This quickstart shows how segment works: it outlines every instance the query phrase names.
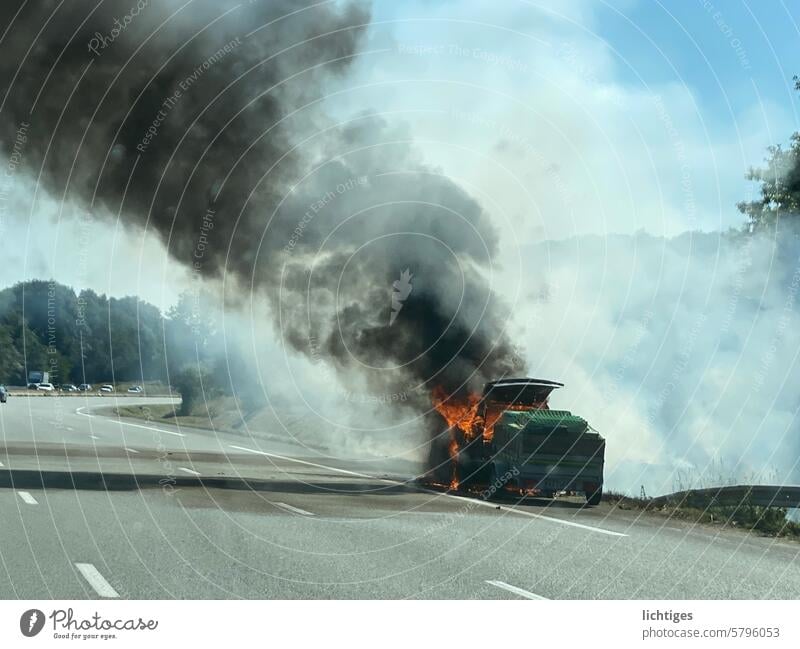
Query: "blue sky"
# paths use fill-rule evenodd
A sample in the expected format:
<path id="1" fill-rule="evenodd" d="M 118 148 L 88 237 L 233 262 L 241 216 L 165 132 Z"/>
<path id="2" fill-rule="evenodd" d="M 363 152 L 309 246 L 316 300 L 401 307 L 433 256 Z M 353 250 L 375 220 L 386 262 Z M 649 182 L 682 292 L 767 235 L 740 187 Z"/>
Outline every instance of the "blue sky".
<path id="1" fill-rule="evenodd" d="M 679 77 L 692 88 L 703 108 L 721 116 L 719 127 L 730 126 L 731 109 L 736 113 L 748 109 L 757 96 L 781 106 L 797 121 L 797 95 L 793 87 L 792 76 L 800 71 L 796 64 L 800 43 L 800 5 L 776 1 L 753 2 L 698 0 L 694 2 L 635 2 L 622 9 L 609 7 L 597 11 L 599 35 L 618 52 L 621 60 L 632 64 L 619 66 L 620 77 L 632 84 L 640 83 L 640 76 L 652 82 L 666 82 Z"/>
<path id="2" fill-rule="evenodd" d="M 394 137 L 412 138 L 417 156 L 453 177 L 485 206 L 502 233 L 501 255 L 513 253 L 519 246 L 585 235 L 627 234 L 639 231 L 672 237 L 688 230 L 723 231 L 744 222 L 734 205 L 756 189 L 743 178 L 749 166 L 760 164 L 770 143 L 785 142 L 799 126 L 797 96 L 791 79 L 800 45 L 800 6 L 778 2 L 750 3 L 702 0 L 665 3 L 625 0 L 609 3 L 569 0 L 550 4 L 517 0 L 376 0 L 362 53 L 349 73 L 337 79 L 323 108 L 328 118 L 347 120 L 366 110 L 383 115 Z M 95 289 L 121 294 L 144 290 L 147 299 L 166 307 L 189 280 L 184 268 L 168 271 L 176 280 L 166 289 L 156 281 L 133 285 L 126 278 L 139 278 L 143 248 L 150 260 L 160 258 L 159 278 L 171 264 L 157 243 L 110 227 L 98 228 L 98 237 L 110 244 L 99 249 L 116 251 L 114 265 L 100 253 L 90 273 Z M 69 246 L 67 229 L 34 239 L 15 229 L 0 245 L 5 258 L 49 259 L 57 235 L 60 246 Z M 52 273 L 74 282 L 69 267 L 29 269 L 37 275 Z M 52 217 L 56 207 L 44 204 L 35 217 L 44 224 Z M 121 251 L 135 250 L 127 261 Z M 28 194 L 21 186 L 20 201 Z"/>
<path id="3" fill-rule="evenodd" d="M 390 85 L 354 104 L 452 112 L 453 103 L 469 107 L 473 124 L 503 125 L 518 140 L 536 143 L 536 154 L 561 175 L 561 185 L 574 193 L 594 185 L 586 196 L 577 196 L 566 224 L 555 225 L 554 213 L 564 214 L 564 206 L 535 197 L 545 217 L 523 236 L 554 238 L 586 233 L 645 231 L 673 236 L 685 230 L 724 230 L 741 222 L 734 204 L 756 189 L 743 179 L 748 167 L 762 162 L 767 145 L 786 141 L 798 125 L 797 98 L 792 79 L 800 37 L 800 8 L 779 3 L 697 2 L 572 2 L 547 3 L 510 0 L 490 4 L 476 0 L 397 2 L 379 1 L 374 8 L 370 47 L 391 47 L 389 54 L 367 56 L 361 65 L 364 80 L 405 80 L 400 91 Z M 496 127 L 495 139 L 475 128 L 458 130 L 449 119 L 427 128 L 422 117 L 408 117 L 413 134 L 437 133 L 451 142 L 490 152 L 503 138 Z M 471 178 L 463 163 L 429 147 L 430 160 L 455 175 Z M 475 84 L 472 93 L 448 86 L 437 96 L 431 80 Z M 507 209 L 519 212 L 514 232 L 523 230 L 525 203 L 514 204 L 495 196 Z M 506 167 L 523 173 L 531 159 L 505 159 Z"/>

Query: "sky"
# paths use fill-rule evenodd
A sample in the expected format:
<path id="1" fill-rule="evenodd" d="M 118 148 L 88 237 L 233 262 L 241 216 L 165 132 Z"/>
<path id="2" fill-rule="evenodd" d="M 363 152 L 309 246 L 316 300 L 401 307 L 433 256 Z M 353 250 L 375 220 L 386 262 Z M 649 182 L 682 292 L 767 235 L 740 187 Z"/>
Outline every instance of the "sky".
<path id="1" fill-rule="evenodd" d="M 406 137 L 415 139 L 419 156 L 454 177 L 484 205 L 504 232 L 502 256 L 514 257 L 519 241 L 533 243 L 589 234 L 645 232 L 671 237 L 690 230 L 722 231 L 743 222 L 734 205 L 755 189 L 743 177 L 749 166 L 760 164 L 767 145 L 786 141 L 799 124 L 791 64 L 800 42 L 800 9 L 783 3 L 697 2 L 533 2 L 510 0 L 500 2 L 421 0 L 400 3 L 377 0 L 363 50 L 350 73 L 330 87 L 325 111 L 343 121 L 365 111 L 383 114 Z M 190 272 L 170 263 L 159 242 L 108 223 L 93 229 L 94 250 L 86 268 L 77 269 L 68 252 L 76 235 L 72 210 L 17 179 L 18 207 L 5 215 L 0 251 L 5 262 L 3 284 L 45 275 L 112 294 L 137 294 L 165 309 L 192 280 Z M 58 229 L 47 224 L 62 219 Z"/>

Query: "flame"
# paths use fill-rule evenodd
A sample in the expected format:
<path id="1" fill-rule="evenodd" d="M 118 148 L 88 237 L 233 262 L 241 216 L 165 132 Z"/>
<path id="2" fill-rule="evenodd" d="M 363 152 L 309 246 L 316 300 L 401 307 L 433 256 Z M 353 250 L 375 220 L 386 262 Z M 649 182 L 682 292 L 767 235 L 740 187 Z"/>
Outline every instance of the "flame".
<path id="1" fill-rule="evenodd" d="M 457 459 L 460 451 L 458 430 L 467 444 L 480 436 L 485 443 L 491 442 L 495 425 L 503 413 L 509 410 L 522 411 L 540 409 L 548 409 L 547 403 L 525 404 L 485 401 L 485 408 L 481 408 L 481 394 L 471 393 L 465 396 L 450 394 L 440 385 L 432 390 L 431 398 L 433 407 L 446 420 L 450 433 L 448 450 L 453 466 L 453 477 L 449 485 L 450 489 L 458 489 L 459 481 L 457 473 L 458 465 Z"/>
<path id="2" fill-rule="evenodd" d="M 465 398 L 447 394 L 444 388 L 438 387 L 432 391 L 432 400 L 434 408 L 442 415 L 450 428 L 459 428 L 467 439 L 471 440 L 481 434 L 482 421 L 477 412 L 480 399 L 480 394 L 471 393 Z"/>
<path id="3" fill-rule="evenodd" d="M 436 411 L 440 413 L 447 423 L 450 433 L 450 440 L 448 446 L 449 455 L 452 461 L 453 473 L 449 488 L 456 491 L 459 487 L 458 466 L 457 458 L 460 450 L 459 445 L 458 430 L 466 441 L 471 441 L 482 433 L 482 421 L 478 413 L 478 408 L 480 401 L 480 395 L 474 393 L 464 397 L 453 395 L 448 395 L 445 389 L 439 386 L 432 391 L 432 404 Z"/>
<path id="4" fill-rule="evenodd" d="M 521 411 L 540 409 L 548 409 L 547 403 L 526 404 L 506 403 L 495 401 L 487 401 L 484 416 L 479 411 L 481 396 L 475 392 L 464 397 L 448 394 L 445 389 L 439 386 L 432 391 L 432 402 L 434 407 L 445 419 L 449 428 L 458 428 L 468 442 L 481 435 L 486 442 L 491 441 L 494 427 L 503 412 L 510 410 Z M 457 442 L 454 438 L 451 442 L 451 446 L 455 444 L 457 453 Z"/>

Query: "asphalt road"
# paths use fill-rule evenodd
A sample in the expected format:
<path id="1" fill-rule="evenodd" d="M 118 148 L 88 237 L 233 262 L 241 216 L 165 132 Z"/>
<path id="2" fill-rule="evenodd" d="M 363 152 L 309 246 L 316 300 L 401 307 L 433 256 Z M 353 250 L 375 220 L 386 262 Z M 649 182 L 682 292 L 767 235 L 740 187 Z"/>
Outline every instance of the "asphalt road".
<path id="1" fill-rule="evenodd" d="M 276 431 L 252 437 L 131 420 L 125 422 L 93 414 L 91 409 L 112 404 L 109 398 L 12 398 L 0 408 L 0 598 L 63 599 L 114 597 L 137 599 L 162 598 L 530 598 L 535 599 L 800 598 L 800 544 L 729 530 L 687 524 L 602 505 L 591 510 L 569 503 L 492 503 L 423 490 L 414 484 L 412 468 L 328 458 L 281 440 Z"/>

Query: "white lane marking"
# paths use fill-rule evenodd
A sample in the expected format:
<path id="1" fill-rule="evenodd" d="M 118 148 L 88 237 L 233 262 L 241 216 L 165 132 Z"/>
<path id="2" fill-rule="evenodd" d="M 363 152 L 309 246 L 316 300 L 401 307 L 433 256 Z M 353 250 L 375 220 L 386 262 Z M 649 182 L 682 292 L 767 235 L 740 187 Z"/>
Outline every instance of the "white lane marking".
<path id="1" fill-rule="evenodd" d="M 0 463 L 0 467 L 4 467 L 4 465 L 1 461 Z"/>
<path id="2" fill-rule="evenodd" d="M 95 440 L 99 440 L 100 438 L 100 437 L 93 435 L 89 435 L 90 438 Z"/>
<path id="3" fill-rule="evenodd" d="M 109 420 L 120 425 L 131 427 L 135 427 L 164 433 L 170 435 L 181 437 L 186 437 L 186 434 L 178 432 L 147 426 L 131 423 L 110 417 Z M 95 416 L 81 411 L 85 408 L 82 407 L 75 410 L 76 414 L 88 417 L 93 417 Z"/>
<path id="4" fill-rule="evenodd" d="M 548 600 L 549 598 L 544 597 L 498 580 L 487 580 L 486 583 L 515 594 L 527 599 L 536 600 Z"/>
<path id="5" fill-rule="evenodd" d="M 280 502 L 273 502 L 272 504 L 290 512 L 295 513 L 306 516 L 314 516 L 315 514 L 299 508 Z"/>
<path id="6" fill-rule="evenodd" d="M 129 453 L 139 454 L 139 451 L 136 450 L 128 447 L 123 447 L 125 451 L 126 450 Z"/>
<path id="7" fill-rule="evenodd" d="M 449 494 L 442 494 L 448 497 L 454 498 L 483 506 L 491 507 L 533 518 L 541 519 L 561 524 L 607 535 L 617 537 L 627 537 L 627 534 L 616 532 L 602 528 L 587 525 L 568 520 L 563 519 L 518 509 L 513 507 L 499 506 L 491 502 L 480 500 L 474 500 L 466 497 Z M 430 493 L 439 493 L 431 490 L 424 490 Z"/>
<path id="8" fill-rule="evenodd" d="M 182 471 L 188 474 L 196 476 L 200 476 L 201 474 L 202 473 L 183 467 L 178 467 L 178 470 Z"/>
<path id="9" fill-rule="evenodd" d="M 32 505 L 37 505 L 38 503 L 36 499 L 27 491 L 17 491 L 17 493 L 22 500 L 27 504 Z"/>
<path id="10" fill-rule="evenodd" d="M 234 445 L 229 445 L 230 448 L 261 455 L 268 457 L 297 463 L 378 481 L 390 484 L 407 486 L 423 492 L 467 502 L 474 505 L 497 509 L 524 516 L 545 520 L 556 523 L 616 537 L 627 537 L 627 534 L 612 531 L 567 520 L 505 506 L 499 506 L 493 502 L 476 499 L 435 491 L 406 482 L 379 478 L 365 474 L 289 457 Z"/>
<path id="11" fill-rule="evenodd" d="M 356 472 L 320 464 L 285 456 L 270 453 L 262 451 L 234 445 L 229 445 L 229 447 L 239 450 L 261 455 L 272 458 L 284 460 L 318 468 L 321 468 L 349 475 L 373 479 L 376 479 L 366 474 Z M 380 481 L 396 484 L 403 484 L 396 481 L 390 480 L 382 480 Z"/>
<path id="12" fill-rule="evenodd" d="M 99 596 L 111 598 L 118 598 L 119 594 L 117 592 L 100 573 L 93 564 L 85 563 L 74 563 L 77 568 Z"/>

